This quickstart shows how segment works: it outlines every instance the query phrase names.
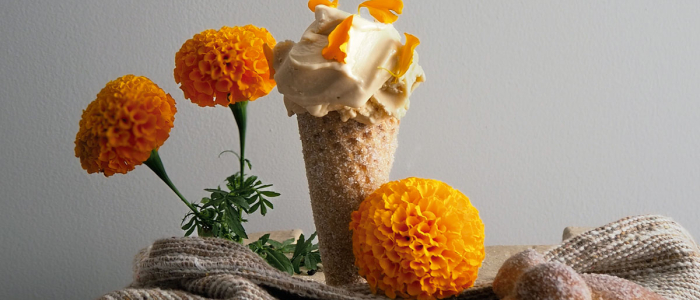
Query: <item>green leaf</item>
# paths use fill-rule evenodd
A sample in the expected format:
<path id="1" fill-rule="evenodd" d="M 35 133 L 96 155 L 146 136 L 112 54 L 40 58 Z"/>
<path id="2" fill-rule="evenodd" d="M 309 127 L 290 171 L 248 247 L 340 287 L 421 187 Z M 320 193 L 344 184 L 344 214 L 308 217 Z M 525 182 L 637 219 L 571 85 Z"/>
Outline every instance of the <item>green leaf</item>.
<path id="1" fill-rule="evenodd" d="M 316 238 L 317 234 L 316 230 L 308 239 L 307 241 L 310 243 Z"/>
<path id="2" fill-rule="evenodd" d="M 191 228 L 193 224 L 194 223 L 190 222 L 186 224 L 181 227 L 182 230 L 187 230 Z"/>
<path id="3" fill-rule="evenodd" d="M 292 275 L 294 271 L 291 261 L 283 254 L 274 250 L 266 249 L 267 254 L 266 260 L 269 264 L 278 269 L 291 275 Z"/>
<path id="4" fill-rule="evenodd" d="M 252 170 L 252 165 L 249 159 L 245 159 L 244 161 L 246 162 L 250 170 Z"/>
<path id="5" fill-rule="evenodd" d="M 303 257 L 301 256 L 300 256 L 293 259 L 292 262 L 293 269 L 296 274 L 300 274 L 301 273 L 300 269 L 301 261 Z"/>
<path id="6" fill-rule="evenodd" d="M 260 241 L 261 245 L 263 245 L 269 242 L 270 241 L 269 238 L 270 234 L 269 233 L 262 236 L 257 240 Z"/>
<path id="7" fill-rule="evenodd" d="M 183 226 L 182 225 L 182 230 L 186 230 L 190 228 L 194 223 L 196 219 L 195 217 L 192 217 L 188 223 Z M 185 219 L 184 218 L 181 224 L 185 222 Z"/>
<path id="8" fill-rule="evenodd" d="M 248 237 L 240 221 L 237 216 L 236 216 L 232 210 L 226 210 L 227 215 L 226 219 L 226 223 L 231 231 L 237 235 L 243 238 L 248 238 Z"/>
<path id="9" fill-rule="evenodd" d="M 260 196 L 254 196 L 252 197 L 246 198 L 246 201 L 251 205 L 255 203 L 259 197 Z"/>
<path id="10" fill-rule="evenodd" d="M 297 241 L 293 255 L 292 259 L 296 259 L 298 257 L 302 256 L 302 253 L 303 255 L 305 245 L 304 244 L 305 239 L 303 233 L 302 233 Z"/>
<path id="11" fill-rule="evenodd" d="M 304 265 L 307 269 L 311 270 L 315 270 L 318 269 L 318 264 L 320 261 L 320 254 L 316 253 L 310 253 L 305 256 L 304 261 Z"/>
<path id="12" fill-rule="evenodd" d="M 218 203 L 216 202 L 209 202 L 202 206 L 203 210 L 205 208 L 216 206 L 215 205 Z"/>
<path id="13" fill-rule="evenodd" d="M 236 152 L 232 150 L 224 150 L 226 151 L 222 151 L 219 155 L 219 159 L 220 158 L 222 154 L 227 153 L 231 153 L 235 155 L 236 155 L 236 156 L 240 161 L 240 155 Z"/>
<path id="14" fill-rule="evenodd" d="M 244 186 L 252 186 L 255 181 L 259 177 L 252 175 L 254 176 L 249 176 L 246 180 L 245 179 Z"/>
<path id="15" fill-rule="evenodd" d="M 293 244 L 295 239 L 294 238 L 290 238 L 282 242 L 283 247 L 286 246 Z"/>
<path id="16" fill-rule="evenodd" d="M 238 173 L 235 174 L 230 176 L 229 175 L 226 180 L 230 185 L 235 186 L 238 181 L 237 175 Z"/>
<path id="17" fill-rule="evenodd" d="M 260 206 L 260 203 L 255 203 L 257 204 L 252 205 L 248 211 L 249 214 L 251 214 L 255 212 Z"/>
<path id="18" fill-rule="evenodd" d="M 203 219 L 210 220 L 214 218 L 215 216 L 215 215 L 212 208 L 208 208 L 200 211 L 200 215 Z"/>
<path id="19" fill-rule="evenodd" d="M 282 251 L 287 254 L 293 254 L 294 251 L 296 246 L 295 244 L 290 244 L 292 245 L 287 245 L 283 247 Z"/>
<path id="20" fill-rule="evenodd" d="M 189 228 L 185 234 L 185 237 L 187 237 L 191 235 L 197 227 L 198 226 L 193 226 Z"/>
<path id="21" fill-rule="evenodd" d="M 228 194 L 229 193 L 225 191 L 220 189 L 203 189 L 206 191 L 212 193 L 212 196 L 224 196 Z"/>
<path id="22" fill-rule="evenodd" d="M 281 194 L 276 192 L 270 191 L 261 191 L 260 193 L 265 196 L 270 197 L 277 197 L 281 195 Z"/>
<path id="23" fill-rule="evenodd" d="M 265 205 L 261 205 L 260 207 L 261 213 L 264 217 L 266 215 L 267 211 L 267 207 Z"/>
<path id="24" fill-rule="evenodd" d="M 245 188 L 241 190 L 236 190 L 236 192 L 232 192 L 231 194 L 237 194 L 237 195 L 245 198 L 249 198 L 254 192 L 254 190 L 250 188 Z"/>
<path id="25" fill-rule="evenodd" d="M 214 237 L 218 237 L 220 236 L 219 234 L 221 230 L 221 227 L 219 223 L 214 223 L 212 227 L 212 233 Z"/>
<path id="26" fill-rule="evenodd" d="M 282 250 L 283 246 L 284 248 L 283 244 L 277 241 L 273 240 L 268 240 L 267 243 L 276 249 Z"/>
<path id="27" fill-rule="evenodd" d="M 249 243 L 247 246 L 251 251 L 257 254 L 259 249 L 259 248 L 257 244 L 259 243 L 257 242 L 252 242 L 254 243 Z"/>
<path id="28" fill-rule="evenodd" d="M 227 199 L 238 206 L 239 207 L 246 209 L 246 210 L 250 208 L 250 204 L 243 197 L 237 196 L 232 196 L 234 197 L 228 196 Z"/>
<path id="29" fill-rule="evenodd" d="M 273 204 L 269 201 L 263 198 L 261 198 L 262 200 L 269 208 L 274 209 L 274 208 Z"/>

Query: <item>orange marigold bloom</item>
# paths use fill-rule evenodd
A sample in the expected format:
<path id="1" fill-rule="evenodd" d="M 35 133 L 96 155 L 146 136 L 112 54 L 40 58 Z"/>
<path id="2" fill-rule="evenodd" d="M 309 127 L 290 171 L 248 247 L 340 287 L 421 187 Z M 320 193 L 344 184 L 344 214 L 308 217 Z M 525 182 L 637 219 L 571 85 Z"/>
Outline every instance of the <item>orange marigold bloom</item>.
<path id="1" fill-rule="evenodd" d="M 248 25 L 241 27 L 223 27 L 219 30 L 206 30 L 198 34 L 184 43 L 176 55 L 175 61 L 174 78 L 184 93 L 184 97 L 201 106 L 213 106 L 217 104 L 225 106 L 238 102 L 257 99 L 268 94 L 276 84 L 271 74 L 271 69 L 266 58 L 263 45 L 267 44 L 271 49 L 276 45 L 276 41 L 265 28 L 259 28 L 253 25 Z"/>
<path id="2" fill-rule="evenodd" d="M 96 99 L 83 111 L 75 141 L 75 156 L 80 158 L 82 167 L 89 173 L 103 172 L 106 177 L 118 173 L 125 174 L 148 159 L 152 150 L 159 148 L 169 136 L 170 131 L 173 126 L 174 116 L 176 112 L 175 102 L 171 96 L 165 92 L 148 78 L 131 75 L 126 75 L 108 83 L 97 95 Z"/>
<path id="3" fill-rule="evenodd" d="M 373 293 L 381 292 L 391 298 L 441 299 L 455 295 L 474 284 L 477 274 L 485 255 L 484 248 L 484 226 L 476 209 L 465 195 L 442 182 L 436 180 L 415 178 L 408 178 L 403 180 L 386 183 L 364 200 L 357 211 L 353 212 L 350 228 L 353 232 L 353 250 L 360 275 L 366 278 Z"/>

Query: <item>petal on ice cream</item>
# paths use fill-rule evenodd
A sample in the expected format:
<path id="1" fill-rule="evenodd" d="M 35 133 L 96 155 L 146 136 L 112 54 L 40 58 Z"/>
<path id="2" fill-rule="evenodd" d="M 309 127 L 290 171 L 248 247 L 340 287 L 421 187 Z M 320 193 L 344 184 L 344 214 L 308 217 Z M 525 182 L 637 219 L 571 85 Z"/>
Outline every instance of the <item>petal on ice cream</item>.
<path id="1" fill-rule="evenodd" d="M 323 5 L 334 8 L 337 8 L 338 6 L 338 0 L 336 0 L 332 2 L 328 0 L 309 0 L 309 9 L 314 12 L 316 12 L 316 6 Z"/>
<path id="2" fill-rule="evenodd" d="M 320 5 L 324 5 L 330 7 L 337 8 L 338 6 L 338 0 L 335 0 L 332 2 L 328 0 L 311 0 L 308 2 L 308 6 L 309 8 L 312 12 L 316 12 L 315 11 L 316 6 Z"/>
<path id="3" fill-rule="evenodd" d="M 348 42 L 350 38 L 350 30 L 353 21 L 354 15 L 350 15 L 333 30 L 328 37 L 328 44 L 322 51 L 323 57 L 329 60 L 335 60 L 342 63 L 346 63 L 345 58 L 346 60 L 347 54 Z"/>
<path id="4" fill-rule="evenodd" d="M 416 37 L 408 33 L 404 33 L 406 38 L 406 44 L 401 47 L 399 54 L 398 70 L 394 73 L 389 72 L 395 77 L 394 82 L 398 81 L 398 79 L 405 75 L 413 63 L 413 59 L 415 48 L 420 44 L 420 40 Z"/>
<path id="5" fill-rule="evenodd" d="M 398 19 L 398 15 L 402 13 L 403 5 L 402 0 L 370 0 L 364 2 L 359 5 L 358 10 L 363 7 L 367 7 L 371 15 L 378 21 L 382 23 L 389 24 L 393 23 Z"/>

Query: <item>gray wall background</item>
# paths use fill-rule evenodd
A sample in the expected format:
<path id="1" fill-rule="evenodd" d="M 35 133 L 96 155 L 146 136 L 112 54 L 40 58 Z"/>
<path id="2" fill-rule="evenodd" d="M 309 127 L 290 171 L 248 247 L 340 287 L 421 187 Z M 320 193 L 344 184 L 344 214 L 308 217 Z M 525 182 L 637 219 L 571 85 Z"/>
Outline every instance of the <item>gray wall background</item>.
<path id="1" fill-rule="evenodd" d="M 422 39 L 417 51 L 429 79 L 413 95 L 410 109 L 403 121 L 392 179 L 414 176 L 441 179 L 469 196 L 486 224 L 487 244 L 556 244 L 566 225 L 597 226 L 629 215 L 656 213 L 671 216 L 699 237 L 700 150 L 700 1 L 593 0 L 547 1 L 407 1 L 404 14 L 395 25 L 400 32 L 409 32 Z M 195 201 L 206 194 L 201 189 L 216 186 L 237 168 L 233 155 L 216 156 L 225 149 L 237 149 L 237 134 L 228 108 L 200 108 L 184 99 L 173 79 L 174 56 L 183 42 L 204 29 L 252 23 L 268 28 L 278 40 L 297 40 L 313 18 L 304 1 L 168 1 L 8 0 L 0 2 L 0 202 L 0 299 L 91 299 L 130 283 L 132 256 L 157 238 L 183 235 L 178 223 L 187 210 L 145 165 L 130 173 L 109 178 L 83 172 L 72 148 L 81 112 L 107 81 L 129 73 L 147 76 L 175 97 L 179 110 L 170 138 L 160 150 L 169 173 L 184 195 Z M 307 232 L 314 231 L 295 117 L 287 118 L 280 94 L 275 91 L 250 105 L 248 152 L 256 173 L 283 194 L 268 217 L 251 216 L 248 231 L 300 228 Z M 341 8 L 352 12 L 361 1 L 341 0 Z"/>

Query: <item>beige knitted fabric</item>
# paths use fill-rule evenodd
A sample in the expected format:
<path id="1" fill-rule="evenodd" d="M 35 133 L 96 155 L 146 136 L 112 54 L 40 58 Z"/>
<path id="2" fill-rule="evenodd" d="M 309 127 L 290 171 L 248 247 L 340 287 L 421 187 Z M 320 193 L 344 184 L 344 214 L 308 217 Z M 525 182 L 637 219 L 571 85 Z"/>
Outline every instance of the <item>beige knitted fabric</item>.
<path id="1" fill-rule="evenodd" d="M 595 273 L 612 275 L 633 281 L 669 299 L 700 299 L 700 249 L 688 232 L 678 224 L 669 218 L 660 216 L 640 216 L 627 218 L 592 230 L 568 240 L 545 254 L 546 260 L 562 262 L 580 273 Z"/>
<path id="2" fill-rule="evenodd" d="M 153 299 L 245 299 L 258 300 L 281 299 L 322 299 L 337 300 L 388 299 L 381 296 L 372 296 L 366 286 L 358 285 L 340 288 L 292 277 L 269 266 L 266 262 L 243 246 L 226 240 L 207 238 L 172 238 L 157 241 L 137 255 L 134 268 L 134 282 L 127 288 L 107 294 L 100 299 L 118 300 Z M 545 254 L 546 259 L 567 264 L 580 273 L 599 273 L 613 275 L 633 281 L 671 300 L 700 299 L 700 250 L 686 230 L 670 219 L 662 216 L 640 216 L 626 218 L 595 229 L 568 240 Z M 497 299 L 490 286 L 468 289 L 454 299 L 473 299 L 486 300 Z"/>

